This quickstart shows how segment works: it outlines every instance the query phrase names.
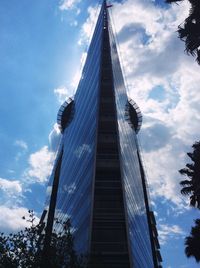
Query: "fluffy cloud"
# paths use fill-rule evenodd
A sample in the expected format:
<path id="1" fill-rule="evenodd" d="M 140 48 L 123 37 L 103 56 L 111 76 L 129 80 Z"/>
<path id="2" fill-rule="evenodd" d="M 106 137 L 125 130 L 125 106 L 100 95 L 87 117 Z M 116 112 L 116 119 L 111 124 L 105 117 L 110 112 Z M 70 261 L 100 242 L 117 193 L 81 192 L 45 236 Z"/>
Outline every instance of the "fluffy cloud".
<path id="1" fill-rule="evenodd" d="M 21 147 L 22 149 L 27 150 L 28 148 L 27 144 L 25 144 L 27 143 L 22 140 L 16 140 L 14 144 L 17 146 Z"/>
<path id="2" fill-rule="evenodd" d="M 20 179 L 16 180 L 10 179 L 0 178 L 0 190 L 1 194 L 0 199 L 0 209 L 1 213 L 0 218 L 0 230 L 6 232 L 17 231 L 24 228 L 24 227 L 28 226 L 26 221 L 22 220 L 22 216 L 28 216 L 28 209 L 24 208 L 23 206 L 27 192 L 31 191 L 31 185 L 36 183 L 43 184 L 47 181 L 52 169 L 55 156 L 55 152 L 49 150 L 46 145 L 36 152 L 30 155 L 28 161 L 29 165 L 27 169 L 21 174 Z M 55 138 L 51 137 L 52 143 L 54 139 L 54 146 L 55 144 Z M 56 132 L 56 127 L 54 127 L 54 131 Z"/>
<path id="3" fill-rule="evenodd" d="M 65 86 L 61 86 L 61 87 L 54 89 L 54 93 L 58 99 L 59 102 L 62 103 L 64 102 L 67 97 L 68 93 L 69 95 L 69 91 Z"/>
<path id="4" fill-rule="evenodd" d="M 98 16 L 100 8 L 100 6 L 97 6 L 93 7 L 89 7 L 88 9 L 88 13 L 89 15 L 86 21 L 82 26 L 81 31 L 81 35 L 78 44 L 80 45 L 85 44 L 89 44 L 92 37 L 92 34 L 95 28 L 96 23 Z"/>
<path id="5" fill-rule="evenodd" d="M 30 155 L 29 160 L 29 165 L 30 165 L 29 169 L 25 172 L 25 176 L 33 182 L 43 183 L 46 182 L 51 172 L 55 156 L 55 155 L 53 152 L 49 151 L 47 146 L 44 146 L 38 151 Z"/>
<path id="6" fill-rule="evenodd" d="M 20 148 L 21 150 L 17 152 L 16 157 L 15 155 L 15 160 L 17 161 L 26 153 L 28 149 L 28 145 L 22 140 L 16 140 L 14 143 L 14 145 Z"/>
<path id="7" fill-rule="evenodd" d="M 6 179 L 0 178 L 0 189 L 2 190 L 9 195 L 18 194 L 20 194 L 22 191 L 22 186 L 20 182 L 21 181 L 15 180 L 11 180 L 13 181 Z"/>
<path id="8" fill-rule="evenodd" d="M 68 88 L 67 88 L 64 86 L 59 87 L 55 89 L 54 88 L 54 93 L 56 96 L 59 102 L 62 104 L 66 99 L 74 96 L 74 85 L 73 87 L 74 81 L 72 81 L 71 86 Z"/>
<path id="9" fill-rule="evenodd" d="M 148 181 L 150 185 L 152 197 L 156 198 L 157 197 L 164 197 L 178 205 L 181 206 L 182 202 L 185 206 L 185 204 L 180 194 L 180 186 L 179 188 L 180 175 L 178 171 L 182 166 L 184 162 L 184 153 L 181 151 L 184 150 L 184 144 L 177 140 L 177 144 L 175 144 L 176 141 L 169 141 L 171 143 L 153 152 L 153 148 L 150 152 L 143 153 L 144 157 L 143 156 L 146 169 L 146 173 L 148 178 Z M 153 142 L 157 144 L 157 141 Z M 159 138 L 162 139 L 162 137 Z"/>
<path id="10" fill-rule="evenodd" d="M 60 2 L 59 9 L 63 11 L 64 10 L 69 10 L 75 8 L 76 6 L 81 0 L 63 0 Z"/>
<path id="11" fill-rule="evenodd" d="M 92 150 L 91 151 L 91 146 L 87 144 L 84 144 L 80 146 L 75 150 L 74 154 L 76 155 L 77 158 L 83 157 L 81 156 L 86 153 L 90 154 Z"/>
<path id="12" fill-rule="evenodd" d="M 185 233 L 180 226 L 177 225 L 173 225 L 161 224 L 160 223 L 158 232 L 159 234 L 159 240 L 161 245 L 165 244 L 169 239 L 179 239 L 181 236 L 181 238 L 185 236 Z"/>
<path id="13" fill-rule="evenodd" d="M 70 85 L 73 93 L 71 96 L 73 96 L 74 95 L 79 83 L 80 79 L 81 79 L 82 71 L 83 68 L 87 57 L 87 52 L 83 52 L 80 60 L 80 67 L 79 69 L 75 74 Z"/>
<path id="14" fill-rule="evenodd" d="M 28 209 L 24 207 L 12 207 L 0 206 L 0 212 L 1 210 L 0 217 L 0 231 L 3 232 L 8 232 L 17 231 L 21 230 L 30 225 L 27 221 L 22 219 L 23 216 L 28 216 Z M 36 216 L 36 222 L 38 222 L 38 218 Z"/>
<path id="15" fill-rule="evenodd" d="M 143 147 L 144 147 L 146 152 L 158 150 L 159 149 L 166 145 L 170 140 L 171 136 L 170 129 L 163 124 L 159 122 L 155 123 L 150 126 L 145 128 L 145 130 L 143 134 Z"/>

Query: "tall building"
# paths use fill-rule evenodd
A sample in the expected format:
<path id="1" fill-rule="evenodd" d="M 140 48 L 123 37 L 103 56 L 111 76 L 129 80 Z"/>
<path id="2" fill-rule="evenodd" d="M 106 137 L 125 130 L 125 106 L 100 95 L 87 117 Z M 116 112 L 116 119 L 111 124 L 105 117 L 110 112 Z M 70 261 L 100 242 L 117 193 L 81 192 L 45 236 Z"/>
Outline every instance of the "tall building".
<path id="1" fill-rule="evenodd" d="M 128 99 L 118 55 L 115 39 L 112 31 L 107 4 L 104 0 L 101 9 L 78 87 L 74 98 L 67 101 L 61 106 L 58 115 L 58 121 L 62 134 L 62 138 L 51 177 L 48 215 L 46 232 L 51 234 L 52 226 L 59 230 L 60 226 L 53 222 L 54 217 L 60 220 L 70 219 L 72 225 L 76 252 L 88 255 L 88 267 L 111 268 L 147 268 L 160 267 L 161 258 L 159 250 L 155 220 L 149 206 L 145 177 L 137 141 L 137 134 L 141 125 L 141 113 L 133 100 Z"/>

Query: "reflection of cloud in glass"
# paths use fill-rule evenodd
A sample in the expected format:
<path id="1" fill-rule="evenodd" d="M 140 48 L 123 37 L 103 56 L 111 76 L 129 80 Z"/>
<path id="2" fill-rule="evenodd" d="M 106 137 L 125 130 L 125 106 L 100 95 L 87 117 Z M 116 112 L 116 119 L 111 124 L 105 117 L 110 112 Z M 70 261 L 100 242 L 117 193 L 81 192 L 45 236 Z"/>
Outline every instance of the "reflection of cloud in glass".
<path id="1" fill-rule="evenodd" d="M 71 218 L 71 215 L 70 215 L 64 211 L 65 210 L 58 208 L 60 209 L 55 209 L 55 220 L 59 220 L 55 223 L 59 224 L 59 222 L 64 222 Z"/>
<path id="2" fill-rule="evenodd" d="M 56 124 L 58 123 L 54 124 L 53 128 L 50 133 L 49 136 L 49 141 L 50 149 L 52 152 L 56 152 L 58 149 L 60 143 L 61 135 L 61 134 L 58 124 Z"/>
<path id="3" fill-rule="evenodd" d="M 64 187 L 64 191 L 68 193 L 69 194 L 73 194 L 76 189 L 76 187 L 75 183 L 71 183 L 73 184 L 68 185 L 70 186 L 64 185 L 63 189 Z"/>
<path id="4" fill-rule="evenodd" d="M 85 153 L 91 153 L 92 149 L 91 151 L 90 145 L 86 144 L 84 144 L 80 146 L 75 150 L 74 154 L 75 154 L 77 158 L 79 158 Z"/>
<path id="5" fill-rule="evenodd" d="M 48 186 L 46 191 L 46 195 L 49 196 L 51 195 L 52 190 L 52 186 Z"/>

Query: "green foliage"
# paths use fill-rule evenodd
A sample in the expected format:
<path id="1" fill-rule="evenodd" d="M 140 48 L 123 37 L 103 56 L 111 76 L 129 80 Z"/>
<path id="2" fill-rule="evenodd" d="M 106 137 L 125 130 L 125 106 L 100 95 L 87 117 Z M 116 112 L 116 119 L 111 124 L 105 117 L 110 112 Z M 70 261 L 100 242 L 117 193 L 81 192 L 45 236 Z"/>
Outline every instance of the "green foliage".
<path id="1" fill-rule="evenodd" d="M 35 224 L 36 219 L 33 211 L 29 209 L 29 217 L 27 220 L 24 216 L 23 219 L 30 223 L 30 227 L 18 232 L 19 233 L 5 235 L 4 233 L 0 233 L 0 268 L 37 268 L 46 267 L 44 261 L 43 249 L 44 239 L 44 223 Z M 48 268 L 58 268 L 62 267 L 71 268 L 80 268 L 84 267 L 85 259 L 77 255 L 74 249 L 73 240 L 73 236 L 71 232 L 71 227 L 70 220 L 66 221 L 68 222 L 60 223 L 62 231 L 59 233 L 53 232 L 48 254 Z"/>
<path id="2" fill-rule="evenodd" d="M 190 236 L 186 237 L 185 242 L 185 253 L 187 257 L 194 257 L 196 261 L 196 262 L 200 262 L 200 219 L 198 219 L 194 221 L 196 225 L 191 229 Z"/>
<path id="3" fill-rule="evenodd" d="M 180 174 L 187 177 L 187 179 L 180 182 L 181 187 L 182 185 L 181 194 L 190 196 L 190 205 L 199 209 L 200 209 L 200 141 L 198 142 L 197 142 L 192 145 L 193 151 L 193 152 L 186 153 L 193 163 L 188 163 L 185 168 L 179 170 Z M 197 260 L 195 261 L 200 262 L 200 219 L 195 220 L 196 226 L 191 228 L 190 236 L 186 237 L 185 242 L 185 253 L 188 258 L 192 256 Z"/>
<path id="4" fill-rule="evenodd" d="M 178 30 L 179 38 L 185 42 L 185 51 L 189 54 L 196 57 L 196 60 L 199 65 L 200 63 L 200 1 L 198 0 L 187 0 L 189 1 L 191 6 L 190 10 L 189 15 L 185 20 L 183 24 L 178 27 Z M 166 0 L 166 3 L 179 2 L 184 0 Z"/>
<path id="5" fill-rule="evenodd" d="M 199 209 L 200 209 L 200 142 L 197 142 L 193 144 L 192 149 L 193 147 L 193 152 L 191 153 L 187 153 L 193 163 L 186 164 L 186 167 L 180 170 L 179 171 L 180 174 L 186 177 L 187 177 L 187 179 L 180 182 L 181 187 L 182 185 L 181 194 L 190 196 L 190 205 Z"/>

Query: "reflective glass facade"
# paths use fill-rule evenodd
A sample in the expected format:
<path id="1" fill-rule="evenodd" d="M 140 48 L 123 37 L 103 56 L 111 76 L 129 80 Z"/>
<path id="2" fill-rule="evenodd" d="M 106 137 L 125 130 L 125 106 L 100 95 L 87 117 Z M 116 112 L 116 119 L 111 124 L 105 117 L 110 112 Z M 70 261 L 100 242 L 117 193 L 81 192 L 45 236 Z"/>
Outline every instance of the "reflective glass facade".
<path id="1" fill-rule="evenodd" d="M 136 132 L 131 127 L 125 117 L 125 109 L 127 102 L 127 96 L 123 77 L 121 69 L 115 41 L 111 27 L 109 27 L 110 37 L 111 54 L 115 93 L 118 127 L 121 166 L 126 207 L 128 222 L 128 234 L 132 259 L 133 267 L 143 268 L 144 267 L 153 267 L 153 263 L 149 230 L 147 216 L 146 206 L 144 198 L 144 192 L 141 175 L 138 156 L 138 150 Z"/>
<path id="2" fill-rule="evenodd" d="M 90 226 L 92 207 L 92 193 L 96 144 L 97 120 L 99 96 L 100 80 L 101 52 L 101 46 L 103 23 L 103 16 L 100 14 L 93 38 L 88 52 L 88 56 L 83 70 L 82 75 L 74 100 L 74 114 L 72 122 L 69 125 L 64 131 L 62 144 L 63 152 L 56 206 L 55 217 L 61 220 L 65 220 L 65 218 L 70 218 L 74 230 L 74 234 L 77 238 L 76 249 L 79 253 L 87 253 L 89 249 Z"/>
<path id="3" fill-rule="evenodd" d="M 67 127 L 62 130 L 63 134 L 57 158 L 50 181 L 53 188 L 51 195 L 49 214 L 62 221 L 70 218 L 73 230 L 76 251 L 88 255 L 88 267 L 94 268 L 147 268 L 160 267 L 155 264 L 151 230 L 150 226 L 148 202 L 146 195 L 144 174 L 139 157 L 136 132 L 129 124 L 126 117 L 126 107 L 128 101 L 114 37 L 111 27 L 105 0 L 104 2 L 97 23 L 79 85 L 71 108 L 63 112 L 63 116 L 67 116 L 63 121 L 61 113 L 61 121 L 66 123 Z M 60 225 L 55 224 L 55 228 L 59 231 Z M 74 114 L 70 120 L 70 112 Z M 50 222 L 50 215 L 47 222 Z M 70 123 L 66 122 L 69 118 Z"/>

